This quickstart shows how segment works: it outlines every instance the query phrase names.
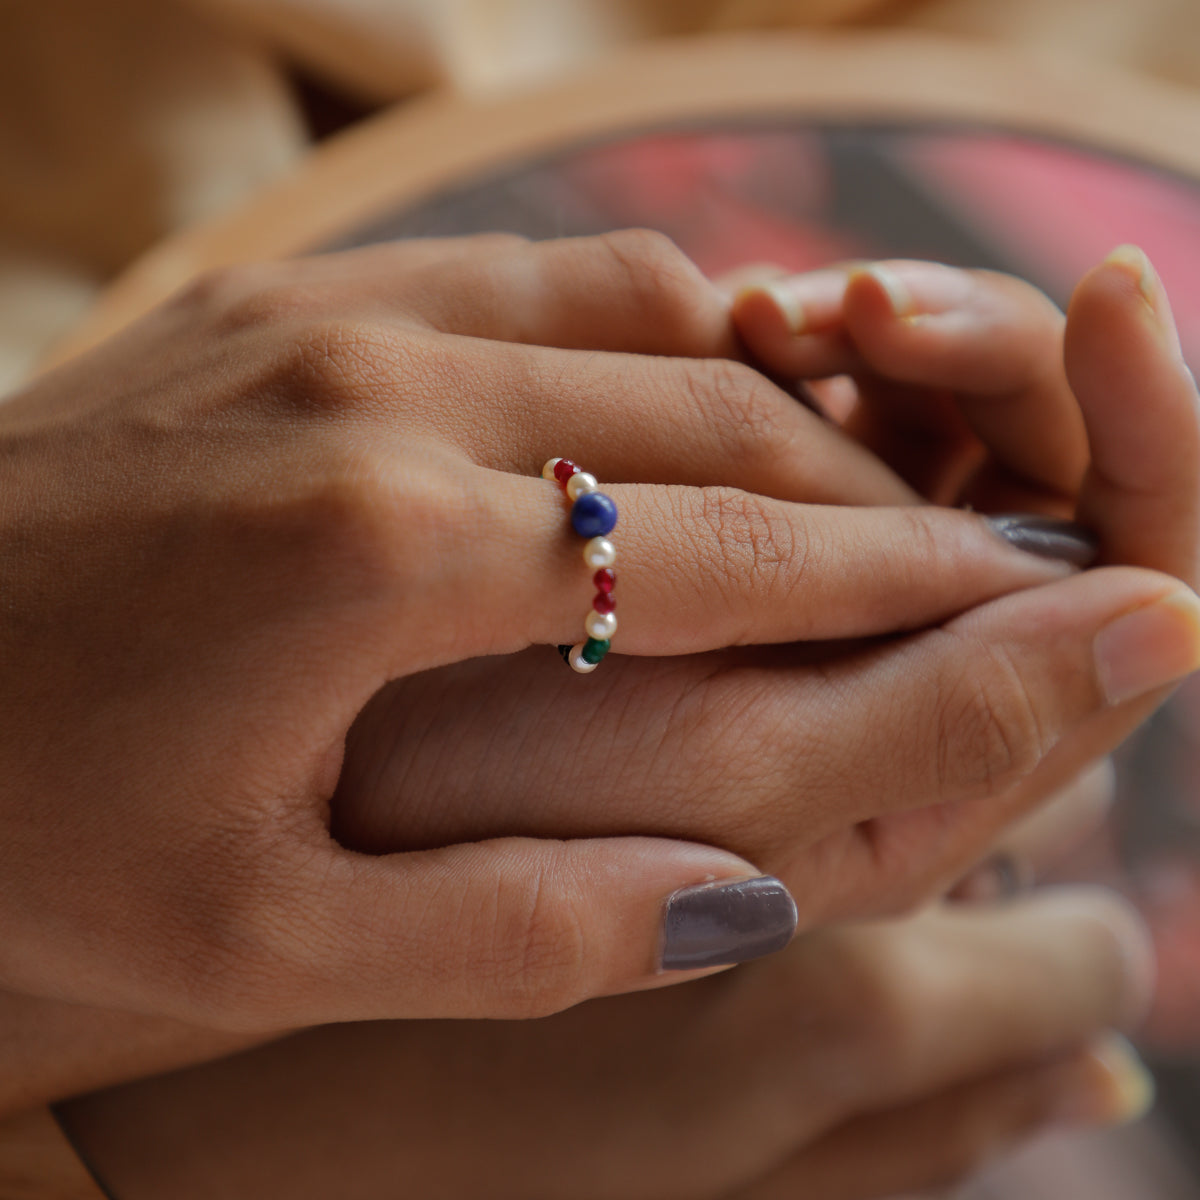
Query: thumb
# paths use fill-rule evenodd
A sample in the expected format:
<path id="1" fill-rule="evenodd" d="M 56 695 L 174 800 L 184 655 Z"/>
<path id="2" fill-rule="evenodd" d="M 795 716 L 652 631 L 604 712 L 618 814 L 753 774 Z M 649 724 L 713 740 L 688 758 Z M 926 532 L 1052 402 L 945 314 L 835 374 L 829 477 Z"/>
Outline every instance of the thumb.
<path id="1" fill-rule="evenodd" d="M 632 837 L 567 840 L 508 838 L 372 858 L 334 847 L 295 881 L 301 898 L 289 892 L 288 920 L 268 924 L 283 929 L 257 958 L 270 966 L 239 994 L 257 997 L 252 1010 L 232 997 L 215 1016 L 224 1024 L 272 1027 L 385 1018 L 524 1018 L 548 1015 L 592 997 L 652 988 L 697 977 L 783 948 L 795 932 L 798 911 L 785 886 L 735 855 L 703 845 L 665 839 Z"/>

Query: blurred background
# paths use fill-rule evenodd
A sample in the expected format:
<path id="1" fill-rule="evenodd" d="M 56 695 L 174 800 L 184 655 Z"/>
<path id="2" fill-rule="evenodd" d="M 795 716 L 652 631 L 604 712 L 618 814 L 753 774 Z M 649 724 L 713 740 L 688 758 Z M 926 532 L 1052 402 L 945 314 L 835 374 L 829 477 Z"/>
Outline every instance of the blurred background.
<path id="1" fill-rule="evenodd" d="M 7 0 L 0 7 L 0 390 L 11 388 L 90 305 L 100 289 L 138 254 L 177 229 L 229 210 L 265 183 L 289 172 L 317 140 L 372 111 L 438 88 L 483 95 L 561 75 L 639 41 L 716 31 L 810 29 L 863 32 L 905 28 L 1012 46 L 1055 60 L 1084 60 L 1186 86 L 1200 86 L 1200 5 L 1194 0 L 37 0 Z"/>
<path id="2" fill-rule="evenodd" d="M 132 262 L 178 232 L 231 213 L 303 162 L 316 145 L 351 132 L 374 113 L 450 91 L 478 101 L 545 84 L 639 42 L 742 30 L 839 29 L 848 39 L 911 31 L 1012 49 L 1014 94 L 1024 86 L 1019 64 L 1038 62 L 1048 72 L 1091 69 L 1076 97 L 1084 109 L 1104 80 L 1153 92 L 1155 114 L 1174 97 L 1185 114 L 1200 100 L 1200 0 L 38 0 L 8 0 L 0 11 L 0 394 L 17 386 Z M 1200 364 L 1200 171 L 1180 170 L 1189 146 L 1171 161 L 978 119 L 915 119 L 882 111 L 833 120 L 815 109 L 616 129 L 397 199 L 314 248 L 364 244 L 391 238 L 505 229 L 541 238 L 643 224 L 665 230 L 710 273 L 755 259 L 799 270 L 841 259 L 903 255 L 1015 271 L 1063 302 L 1081 272 L 1122 241 L 1143 245 L 1165 278 L 1192 368 Z M 1193 682 L 1121 753 L 1117 804 L 1107 823 L 1060 865 L 1060 877 L 1104 880 L 1135 898 L 1155 932 L 1163 975 L 1159 999 L 1142 1041 L 1160 1083 L 1160 1103 L 1152 1117 L 1134 1128 L 1037 1144 L 966 1190 L 971 1200 L 1200 1200 L 1200 682 Z"/>

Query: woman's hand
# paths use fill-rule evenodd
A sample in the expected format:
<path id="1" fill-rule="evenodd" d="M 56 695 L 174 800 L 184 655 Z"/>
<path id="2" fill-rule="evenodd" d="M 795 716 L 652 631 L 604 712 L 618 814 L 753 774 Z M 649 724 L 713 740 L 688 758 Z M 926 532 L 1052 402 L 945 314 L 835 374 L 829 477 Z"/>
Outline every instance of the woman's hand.
<path id="1" fill-rule="evenodd" d="M 1065 569 L 1016 551 L 977 518 L 951 511 L 814 507 L 797 499 L 844 500 L 862 488 L 904 503 L 912 493 L 883 467 L 744 366 L 671 357 L 730 351 L 728 316 L 716 292 L 661 238 L 625 235 L 532 247 L 505 238 L 435 243 L 231 272 L 206 279 L 113 342 L 46 377 L 0 410 L 0 544 L 4 545 L 0 769 L 4 773 L 0 981 L 13 990 L 247 1031 L 370 1016 L 514 1014 L 554 1009 L 592 994 L 660 984 L 659 955 L 706 937 L 706 962 L 728 962 L 781 944 L 795 923 L 790 900 L 746 861 L 707 846 L 624 837 L 564 842 L 512 839 L 386 859 L 347 852 L 328 837 L 328 808 L 349 723 L 384 682 L 443 664 L 571 638 L 591 592 L 558 490 L 536 476 L 548 453 L 568 452 L 611 481 L 620 509 L 622 648 L 635 653 L 685 653 L 740 642 L 872 636 L 930 624 L 1004 592 L 1061 577 Z M 537 790 L 523 819 L 558 827 L 557 795 Z M 538 747 L 528 766 L 544 776 L 573 751 L 564 741 Z M 1145 603 L 1169 584 L 1152 576 L 1129 580 L 1121 603 Z M 710 881 L 718 887 L 676 895 L 662 935 L 664 898 Z"/>
<path id="2" fill-rule="evenodd" d="M 440 845 L 483 834 L 609 835 L 617 831 L 695 837 L 736 850 L 785 881 L 797 899 L 802 925 L 905 909 L 952 884 L 1011 820 L 1033 809 L 1121 740 L 1162 696 L 1156 688 L 1133 700 L 1123 671 L 1160 669 L 1171 637 L 1189 645 L 1194 622 L 1166 583 L 1162 608 L 1133 599 L 1151 576 L 1110 568 L 1003 598 L 901 642 L 820 649 L 810 645 L 627 662 L 580 687 L 536 652 L 501 661 L 482 660 L 398 681 L 375 697 L 355 726 L 334 807 L 334 829 L 346 844 L 381 851 Z M 1052 389 L 1045 379 L 1052 343 L 1063 358 L 1063 320 L 1038 292 L 1007 277 L 972 277 L 979 313 L 893 350 L 888 367 L 903 380 L 926 375 L 922 404 L 953 392 L 980 410 L 1001 402 L 969 391 L 996 359 L 993 343 L 1016 356 L 1005 381 L 1014 394 L 1070 408 L 1084 427 L 1096 455 L 1070 502 L 1089 518 L 1106 561 L 1153 566 L 1193 583 L 1200 453 L 1194 387 L 1178 356 L 1166 308 L 1153 313 L 1124 260 L 1099 267 L 1080 284 L 1066 328 L 1066 363 Z M 818 590 L 829 562 L 806 583 L 807 611 L 825 612 L 834 603 Z M 1040 409 L 1024 401 L 1012 418 L 1027 426 Z M 918 388 L 890 385 L 915 405 Z M 444 753 L 444 734 L 454 728 L 454 750 Z"/>
<path id="3" fill-rule="evenodd" d="M 735 719 L 760 738 L 751 773 L 776 781 L 754 804 L 713 787 L 689 837 L 760 825 L 765 812 L 783 811 L 782 834 L 803 844 L 771 848 L 799 865 L 813 844 L 859 846 L 848 892 L 833 890 L 830 911 L 874 881 L 888 903 L 945 850 L 905 848 L 904 871 L 871 880 L 871 821 L 920 804 L 955 812 L 1003 779 L 1029 772 L 1061 732 L 1103 709 L 1109 736 L 1132 718 L 1109 704 L 1190 670 L 1197 654 L 1193 599 L 1169 577 L 1134 570 L 1061 581 L 1062 569 L 1014 551 L 977 517 L 929 508 L 855 510 L 799 503 L 872 496 L 906 504 L 914 494 L 868 456 L 745 367 L 673 357 L 730 351 L 726 312 L 716 293 L 658 239 L 629 235 L 527 248 L 507 240 L 415 246 L 235 272 L 208 280 L 107 346 L 46 378 L 0 412 L 5 603 L 0 638 L 6 668 L 0 760 L 5 775 L 1 979 L 10 988 L 245 1031 L 379 1015 L 528 1015 L 598 994 L 665 983 L 655 967 L 719 964 L 780 944 L 795 917 L 779 888 L 744 883 L 751 864 L 708 846 L 621 836 L 559 843 L 519 837 L 385 858 L 350 853 L 329 838 L 328 812 L 347 726 L 385 681 L 451 662 L 572 637 L 590 592 L 557 490 L 534 475 L 548 453 L 565 452 L 595 470 L 621 505 L 621 648 L 640 654 L 704 651 L 728 644 L 870 637 L 954 620 L 943 629 L 819 667 L 786 668 L 796 651 L 771 652 L 781 671 L 719 672 L 732 691 L 699 708 L 690 675 L 676 725 L 682 782 Z M 577 775 L 590 752 L 596 690 L 582 720 L 529 743 L 517 821 L 542 834 L 563 831 L 564 782 L 603 790 L 610 758 Z M 847 714 L 828 749 L 849 780 L 872 745 L 911 750 L 870 789 L 799 792 L 817 766 L 793 740 L 816 704 Z M 1159 650 L 1141 679 L 1131 676 L 1130 629 L 1146 630 Z M 1057 576 L 1059 582 L 954 618 L 962 609 Z M 1157 438 L 1178 413 L 1155 396 L 1148 420 Z M 608 745 L 623 757 L 646 733 L 634 720 Z M 664 897 L 708 880 L 717 887 L 675 896 L 661 944 Z M 640 828 L 660 797 L 642 793 L 633 809 Z M 1190 454 L 1195 432 L 1174 428 L 1176 449 Z M 452 724 L 441 743 L 451 756 L 462 735 Z"/>
<path id="4" fill-rule="evenodd" d="M 664 992 L 599 1001 L 543 1021 L 360 1024 L 318 1030 L 208 1066 L 62 1105 L 59 1115 L 90 1163 L 121 1199 L 278 1196 L 378 1200 L 397 1191 L 431 1197 L 599 1200 L 765 1200 L 802 1195 L 829 1200 L 860 1200 L 945 1185 L 1033 1133 L 1057 1127 L 1109 1123 L 1140 1115 L 1150 1100 L 1149 1082 L 1133 1057 L 1105 1035 L 1136 1020 L 1149 994 L 1145 936 L 1130 908 L 1105 893 L 1082 889 L 1042 895 L 999 909 L 934 910 L 900 923 L 826 930 L 799 937 L 787 951 L 734 973 Z"/>
<path id="5" fill-rule="evenodd" d="M 929 499 L 995 512 L 1009 509 L 1072 516 L 1101 534 L 1099 561 L 1153 567 L 1195 585 L 1200 547 L 1195 382 L 1184 364 L 1169 302 L 1155 271 L 1139 248 L 1121 246 L 1075 290 L 1062 344 L 1063 315 L 1035 288 L 1005 276 L 912 262 L 860 264 L 793 277 L 767 269 L 770 286 L 744 287 L 734 305 L 735 323 L 757 361 L 778 377 L 815 380 L 843 427 L 905 475 Z M 1119 741 L 1107 719 L 1087 723 L 1048 767 L 990 812 L 1022 813 L 1050 790 L 1070 785 L 1070 770 Z M 743 274 L 743 282 L 765 275 L 762 268 Z M 1079 437 L 1081 408 L 1088 445 Z"/>
<path id="6" fill-rule="evenodd" d="M 779 378 L 814 381 L 841 427 L 891 466 L 931 503 L 972 506 L 983 512 L 1042 512 L 1075 517 L 1104 529 L 1100 561 L 1153 567 L 1194 582 L 1200 545 L 1192 414 L 1196 395 L 1163 286 L 1142 250 L 1124 245 L 1084 279 L 1072 300 L 1069 323 L 1043 292 L 1010 276 L 907 260 L 839 266 L 793 276 L 769 267 L 742 273 L 732 309 L 734 324 L 755 363 Z"/>

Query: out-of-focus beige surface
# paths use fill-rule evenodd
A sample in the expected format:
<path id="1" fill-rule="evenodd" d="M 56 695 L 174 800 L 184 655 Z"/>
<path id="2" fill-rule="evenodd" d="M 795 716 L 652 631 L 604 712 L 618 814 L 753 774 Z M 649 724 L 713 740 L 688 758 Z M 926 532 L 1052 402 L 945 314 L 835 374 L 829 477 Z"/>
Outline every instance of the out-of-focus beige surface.
<path id="1" fill-rule="evenodd" d="M 333 88 L 371 104 L 393 102 L 436 86 L 478 92 L 524 85 L 638 40 L 718 29 L 911 26 L 969 37 L 1009 41 L 1062 56 L 1079 56 L 1200 86 L 1200 5 L 1194 0 L 36 0 L 13 0 L 0 6 L 0 277 L 0 394 L 19 383 L 54 340 L 79 319 L 103 284 L 145 248 L 182 225 L 226 211 L 259 185 L 287 170 L 307 151 L 307 135 L 287 69 L 297 65 Z"/>

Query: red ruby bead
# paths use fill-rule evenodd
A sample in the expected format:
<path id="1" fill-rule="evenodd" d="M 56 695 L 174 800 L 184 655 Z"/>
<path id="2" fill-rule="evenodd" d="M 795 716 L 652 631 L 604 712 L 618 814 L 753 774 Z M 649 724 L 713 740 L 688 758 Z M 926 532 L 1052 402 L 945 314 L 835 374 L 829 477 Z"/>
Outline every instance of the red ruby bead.
<path id="1" fill-rule="evenodd" d="M 565 486 L 570 477 L 581 471 L 581 468 L 569 460 L 565 459 L 561 459 L 554 468 L 554 477 L 561 485 Z"/>
<path id="2" fill-rule="evenodd" d="M 605 614 L 613 612 L 616 606 L 615 598 L 610 592 L 599 591 L 595 596 L 593 600 L 593 607 L 598 613 Z"/>
<path id="3" fill-rule="evenodd" d="M 594 574 L 593 579 L 594 586 L 602 593 L 609 593 L 614 590 L 616 577 L 614 569 L 608 568 L 602 568 Z"/>

